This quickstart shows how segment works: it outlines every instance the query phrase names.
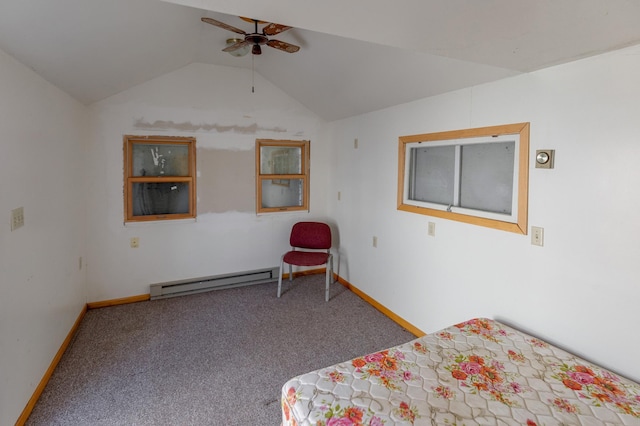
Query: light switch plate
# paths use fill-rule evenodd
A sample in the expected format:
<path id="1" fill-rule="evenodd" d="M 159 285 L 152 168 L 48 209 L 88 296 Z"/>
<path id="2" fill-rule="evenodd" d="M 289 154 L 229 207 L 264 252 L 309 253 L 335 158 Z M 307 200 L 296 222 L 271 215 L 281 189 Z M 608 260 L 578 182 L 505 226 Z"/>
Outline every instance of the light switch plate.
<path id="1" fill-rule="evenodd" d="M 23 226 L 24 226 L 24 211 L 23 207 L 18 207 L 20 208 L 13 209 L 11 212 L 11 231 L 13 231 Z"/>
<path id="2" fill-rule="evenodd" d="M 544 229 L 545 228 L 532 226 L 531 229 L 531 243 L 532 245 L 543 246 L 544 244 Z"/>

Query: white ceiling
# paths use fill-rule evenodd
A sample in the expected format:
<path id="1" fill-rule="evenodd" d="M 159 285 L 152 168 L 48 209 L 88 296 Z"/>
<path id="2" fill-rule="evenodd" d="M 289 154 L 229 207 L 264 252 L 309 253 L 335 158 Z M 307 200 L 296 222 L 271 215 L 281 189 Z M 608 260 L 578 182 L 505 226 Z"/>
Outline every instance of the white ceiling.
<path id="1" fill-rule="evenodd" d="M 450 91 L 531 71 L 634 44 L 640 43 L 640 0 L 398 0 L 326 0 L 315 2 L 296 0 L 246 0 L 242 1 L 206 0 L 0 0 L 0 47 L 81 102 L 88 104 L 194 62 L 209 63 L 251 69 L 252 55 L 237 58 L 221 51 L 226 39 L 236 34 L 201 22 L 201 16 L 208 16 L 250 32 L 253 26 L 237 17 L 245 16 L 296 27 L 274 38 L 302 46 L 301 52 L 290 54 L 263 46 L 263 55 L 254 57 L 255 71 L 326 120 L 339 119 Z"/>

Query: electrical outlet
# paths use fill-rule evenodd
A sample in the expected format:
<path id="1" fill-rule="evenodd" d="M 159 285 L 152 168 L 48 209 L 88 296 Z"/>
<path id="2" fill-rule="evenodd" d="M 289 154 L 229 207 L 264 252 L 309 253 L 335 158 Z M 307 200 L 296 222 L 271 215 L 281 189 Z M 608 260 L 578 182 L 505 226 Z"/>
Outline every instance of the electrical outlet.
<path id="1" fill-rule="evenodd" d="M 132 237 L 130 240 L 130 247 L 133 248 L 138 248 L 139 246 L 139 237 Z"/>
<path id="2" fill-rule="evenodd" d="M 377 248 L 378 241 L 377 236 L 373 236 L 373 240 L 372 243 L 374 248 Z"/>
<path id="3" fill-rule="evenodd" d="M 428 235 L 431 236 L 435 236 L 435 223 L 433 222 L 428 222 Z"/>
<path id="4" fill-rule="evenodd" d="M 358 149 L 358 138 L 355 138 L 354 141 L 354 149 Z"/>
<path id="5" fill-rule="evenodd" d="M 24 226 L 24 210 L 22 206 L 11 211 L 11 231 L 13 231 L 23 226 Z"/>
<path id="6" fill-rule="evenodd" d="M 342 200 L 341 199 L 341 193 L 342 192 L 338 191 L 337 196 L 338 201 Z"/>
<path id="7" fill-rule="evenodd" d="M 542 227 L 538 227 L 532 226 L 531 229 L 531 243 L 532 245 L 543 246 L 544 244 L 544 230 Z"/>

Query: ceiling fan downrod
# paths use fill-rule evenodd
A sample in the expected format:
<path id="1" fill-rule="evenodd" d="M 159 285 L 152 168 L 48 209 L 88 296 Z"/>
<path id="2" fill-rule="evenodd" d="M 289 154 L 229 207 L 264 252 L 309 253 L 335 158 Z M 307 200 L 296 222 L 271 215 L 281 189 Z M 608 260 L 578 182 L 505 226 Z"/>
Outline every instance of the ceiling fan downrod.
<path id="1" fill-rule="evenodd" d="M 258 33 L 258 20 L 254 20 L 255 29 L 254 33 L 246 35 L 245 40 L 253 44 L 252 49 L 252 55 L 261 55 L 262 51 L 261 50 L 261 45 L 268 43 L 268 38 L 263 34 Z"/>

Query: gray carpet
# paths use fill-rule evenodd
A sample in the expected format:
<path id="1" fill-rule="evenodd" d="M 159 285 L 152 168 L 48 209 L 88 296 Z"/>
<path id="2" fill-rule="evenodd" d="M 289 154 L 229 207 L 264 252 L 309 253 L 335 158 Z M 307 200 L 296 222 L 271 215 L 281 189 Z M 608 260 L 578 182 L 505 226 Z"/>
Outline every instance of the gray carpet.
<path id="1" fill-rule="evenodd" d="M 216 291 L 168 299 L 117 306 L 89 311 L 30 416 L 27 425 L 279 425 L 281 420 L 279 397 L 282 384 L 297 375 L 412 340 L 414 336 L 339 284 L 332 284 L 330 302 L 324 302 L 324 274 L 297 278 L 292 284 L 283 283 L 285 291 L 280 299 L 276 298 L 276 283 Z"/>

